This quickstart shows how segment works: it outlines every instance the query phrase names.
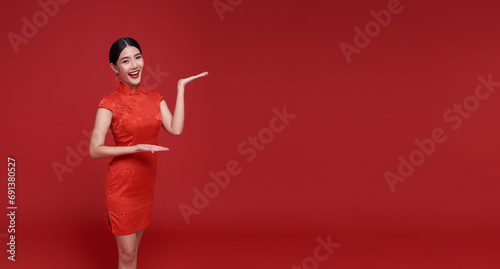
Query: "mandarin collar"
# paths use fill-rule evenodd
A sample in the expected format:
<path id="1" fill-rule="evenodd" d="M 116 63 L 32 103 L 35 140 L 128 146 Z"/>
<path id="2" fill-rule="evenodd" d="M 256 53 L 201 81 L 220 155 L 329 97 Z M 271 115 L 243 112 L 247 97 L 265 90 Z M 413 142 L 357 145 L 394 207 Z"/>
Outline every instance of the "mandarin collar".
<path id="1" fill-rule="evenodd" d="M 135 93 L 135 95 L 139 94 L 142 90 L 142 86 L 140 84 L 136 87 L 135 91 L 130 87 L 122 82 L 121 83 L 120 81 L 118 90 L 122 92 L 127 94 L 134 95 Z"/>

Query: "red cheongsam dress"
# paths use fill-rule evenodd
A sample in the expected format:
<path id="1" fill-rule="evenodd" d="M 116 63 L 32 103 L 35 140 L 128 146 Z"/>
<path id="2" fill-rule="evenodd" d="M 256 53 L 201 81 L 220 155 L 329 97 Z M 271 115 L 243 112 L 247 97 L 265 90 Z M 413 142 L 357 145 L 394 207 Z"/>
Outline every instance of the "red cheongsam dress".
<path id="1" fill-rule="evenodd" d="M 153 197 L 157 166 L 157 153 L 145 152 L 139 152 L 115 157 L 109 163 L 105 179 L 105 197 L 106 223 L 113 234 L 126 235 L 134 233 L 146 227 L 152 222 Z M 112 120 L 110 128 L 112 132 L 116 146 L 132 146 L 138 144 L 157 144 L 157 138 L 161 124 L 160 103 L 163 99 L 161 95 L 153 90 L 139 86 L 134 90 L 121 82 L 118 89 L 102 98 L 98 108 L 104 108 L 112 111 Z"/>

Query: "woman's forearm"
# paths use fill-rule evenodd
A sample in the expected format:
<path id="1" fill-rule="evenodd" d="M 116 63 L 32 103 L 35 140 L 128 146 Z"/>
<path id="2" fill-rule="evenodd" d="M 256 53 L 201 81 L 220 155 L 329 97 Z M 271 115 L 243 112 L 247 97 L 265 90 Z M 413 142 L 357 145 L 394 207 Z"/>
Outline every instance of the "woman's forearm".
<path id="1" fill-rule="evenodd" d="M 104 130 L 98 129 L 94 129 L 92 133 L 89 148 L 89 154 L 92 159 L 96 159 L 112 157 L 138 152 L 138 149 L 137 145 L 133 146 L 105 146 L 104 143 L 106 134 Z"/>
<path id="2" fill-rule="evenodd" d="M 92 147 L 92 145 L 89 152 L 92 159 L 98 159 L 103 158 L 114 157 L 139 152 L 137 146 L 107 146 L 101 145 L 103 146 Z"/>
<path id="3" fill-rule="evenodd" d="M 177 94 L 176 103 L 173 115 L 172 116 L 165 105 L 165 113 L 166 117 L 165 122 L 163 122 L 165 128 L 170 134 L 175 135 L 179 135 L 183 132 L 185 113 L 184 100 L 184 96 L 185 86 L 191 82 L 201 77 L 208 75 L 208 72 L 204 72 L 197 75 L 182 79 L 178 80 L 178 89 Z M 169 119 L 171 115 L 171 120 Z"/>
<path id="4" fill-rule="evenodd" d="M 178 85 L 178 88 L 176 102 L 174 113 L 172 117 L 172 134 L 175 135 L 179 135 L 182 133 L 184 125 L 185 114 L 184 99 L 184 93 L 185 89 L 183 85 Z"/>

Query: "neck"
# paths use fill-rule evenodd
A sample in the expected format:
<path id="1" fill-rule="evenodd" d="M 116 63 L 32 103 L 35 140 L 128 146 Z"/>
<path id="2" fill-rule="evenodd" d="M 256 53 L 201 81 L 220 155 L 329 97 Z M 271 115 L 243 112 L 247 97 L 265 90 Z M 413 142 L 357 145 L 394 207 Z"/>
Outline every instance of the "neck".
<path id="1" fill-rule="evenodd" d="M 135 91 L 138 86 L 139 85 L 130 85 L 124 82 L 123 82 L 125 85 L 131 88 Z"/>

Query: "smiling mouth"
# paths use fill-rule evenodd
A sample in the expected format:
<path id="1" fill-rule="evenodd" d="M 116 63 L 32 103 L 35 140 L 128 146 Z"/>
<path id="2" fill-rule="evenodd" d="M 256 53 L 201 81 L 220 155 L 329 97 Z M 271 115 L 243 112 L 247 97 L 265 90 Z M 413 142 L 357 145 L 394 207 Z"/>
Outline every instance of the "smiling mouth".
<path id="1" fill-rule="evenodd" d="M 136 71 L 128 73 L 129 76 L 135 79 L 138 78 L 140 72 L 139 71 L 139 70 Z"/>

